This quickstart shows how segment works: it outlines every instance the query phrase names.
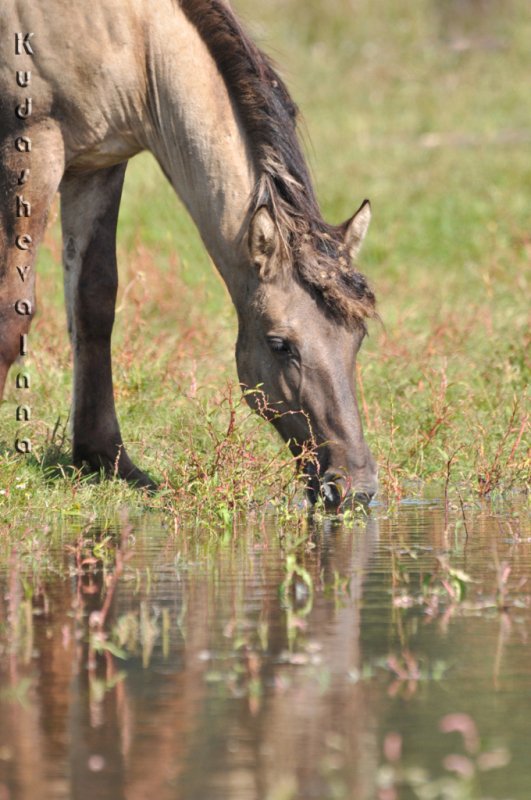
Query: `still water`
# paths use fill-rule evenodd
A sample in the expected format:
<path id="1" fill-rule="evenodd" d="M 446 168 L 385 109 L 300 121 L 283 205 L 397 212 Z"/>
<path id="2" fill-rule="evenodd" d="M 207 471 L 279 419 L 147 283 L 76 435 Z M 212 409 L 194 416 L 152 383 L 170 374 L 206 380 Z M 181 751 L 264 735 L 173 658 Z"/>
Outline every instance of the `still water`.
<path id="1" fill-rule="evenodd" d="M 180 530 L 153 516 L 78 529 L 24 530 L 16 543 L 0 539 L 0 800 L 92 799 L 245 800 L 408 800 L 414 798 L 529 800 L 531 792 L 531 528 L 521 501 L 503 508 L 467 508 L 447 518 L 441 503 L 402 504 L 392 513 L 376 506 L 367 519 L 344 523 L 325 518 L 307 522 L 246 520 L 232 530 Z"/>

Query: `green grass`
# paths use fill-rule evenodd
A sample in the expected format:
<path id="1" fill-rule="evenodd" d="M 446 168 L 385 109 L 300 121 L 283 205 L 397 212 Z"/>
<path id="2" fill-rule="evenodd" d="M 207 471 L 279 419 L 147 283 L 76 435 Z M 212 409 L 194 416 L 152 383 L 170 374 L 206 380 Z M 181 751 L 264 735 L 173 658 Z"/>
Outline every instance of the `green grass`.
<path id="1" fill-rule="evenodd" d="M 376 290 L 382 324 L 373 323 L 360 359 L 367 436 L 379 463 L 383 496 L 398 497 L 447 488 L 467 497 L 525 489 L 529 479 L 529 456 L 526 450 L 526 389 L 529 379 L 531 126 L 529 115 L 531 12 L 527 0 L 403 3 L 396 0 L 273 1 L 267 4 L 243 0 L 235 3 L 261 45 L 275 57 L 303 113 L 305 142 L 326 219 L 337 223 L 351 214 L 365 196 L 371 198 L 374 219 L 360 263 Z M 116 394 L 124 441 L 140 466 L 166 482 L 160 497 L 150 499 L 118 482 L 96 484 L 69 473 L 69 440 L 64 428 L 68 415 L 71 375 L 61 290 L 60 239 L 56 211 L 39 258 L 39 315 L 31 334 L 33 457 L 25 461 L 13 454 L 15 395 L 11 384 L 0 413 L 0 520 L 52 514 L 112 514 L 119 506 L 165 508 L 175 514 L 224 520 L 233 510 L 293 496 L 296 488 L 289 457 L 271 428 L 252 416 L 238 400 L 233 353 L 235 315 L 223 285 L 210 264 L 196 231 L 150 156 L 142 154 L 129 167 L 119 225 L 120 297 L 114 347 Z M 226 436 L 233 409 L 238 423 Z"/>

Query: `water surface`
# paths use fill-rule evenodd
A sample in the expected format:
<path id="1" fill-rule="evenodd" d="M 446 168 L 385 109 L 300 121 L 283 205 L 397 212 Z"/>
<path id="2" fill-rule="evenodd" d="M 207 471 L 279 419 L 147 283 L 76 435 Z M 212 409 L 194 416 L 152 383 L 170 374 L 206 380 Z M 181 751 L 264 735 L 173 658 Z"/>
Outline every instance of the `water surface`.
<path id="1" fill-rule="evenodd" d="M 177 530 L 152 516 L 111 526 L 93 524 L 82 531 L 22 531 L 19 542 L 0 540 L 0 800 L 51 798 L 229 800 L 388 800 L 416 798 L 484 798 L 526 800 L 531 796 L 531 665 L 529 636 L 531 632 L 531 530 L 522 504 L 468 509 L 446 519 L 442 503 L 403 504 L 392 514 L 376 506 L 368 519 L 346 524 L 326 518 L 310 522 L 245 520 L 233 530 Z"/>

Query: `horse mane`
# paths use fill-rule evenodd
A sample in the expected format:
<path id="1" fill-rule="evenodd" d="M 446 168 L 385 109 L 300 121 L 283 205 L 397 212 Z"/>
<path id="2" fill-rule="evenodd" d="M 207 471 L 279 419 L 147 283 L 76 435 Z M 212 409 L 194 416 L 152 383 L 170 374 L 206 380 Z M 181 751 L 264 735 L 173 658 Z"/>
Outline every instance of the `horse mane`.
<path id="1" fill-rule="evenodd" d="M 363 324 L 364 319 L 375 315 L 375 298 L 364 277 L 348 260 L 340 227 L 327 224 L 322 218 L 310 176 L 297 134 L 298 109 L 289 94 L 287 87 L 275 70 L 270 58 L 260 50 L 245 31 L 225 0 L 178 0 L 183 11 L 203 39 L 223 78 L 249 140 L 253 156 L 260 176 L 253 192 L 250 205 L 251 214 L 261 206 L 266 206 L 276 225 L 286 251 L 291 254 L 296 275 L 316 296 L 322 299 L 328 311 L 349 326 Z M 310 244 L 313 256 L 308 257 Z"/>

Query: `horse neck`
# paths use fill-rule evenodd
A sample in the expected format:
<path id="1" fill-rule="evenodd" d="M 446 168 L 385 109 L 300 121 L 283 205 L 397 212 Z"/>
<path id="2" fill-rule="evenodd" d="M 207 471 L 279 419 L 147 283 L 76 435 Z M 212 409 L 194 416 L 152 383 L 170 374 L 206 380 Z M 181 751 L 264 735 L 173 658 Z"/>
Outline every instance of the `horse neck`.
<path id="1" fill-rule="evenodd" d="M 147 146 L 153 153 L 192 217 L 211 256 L 236 303 L 245 288 L 246 236 L 250 198 L 258 177 L 252 159 L 248 140 L 237 117 L 226 87 L 206 46 L 195 29 L 174 3 L 171 14 L 158 13 L 154 20 L 147 65 L 148 97 L 146 116 Z"/>

